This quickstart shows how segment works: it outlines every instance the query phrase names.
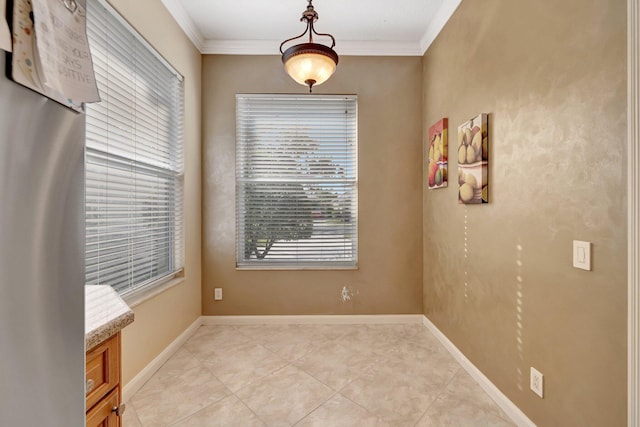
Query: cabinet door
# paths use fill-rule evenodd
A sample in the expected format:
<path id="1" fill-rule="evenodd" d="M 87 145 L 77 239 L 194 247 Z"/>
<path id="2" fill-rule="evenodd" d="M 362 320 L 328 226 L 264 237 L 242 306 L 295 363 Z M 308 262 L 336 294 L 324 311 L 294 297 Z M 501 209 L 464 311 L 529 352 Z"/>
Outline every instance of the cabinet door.
<path id="1" fill-rule="evenodd" d="M 113 409 L 119 407 L 119 395 L 117 387 L 107 396 L 93 407 L 86 415 L 86 427 L 121 427 L 121 419 Z"/>
<path id="2" fill-rule="evenodd" d="M 86 409 L 89 409 L 118 384 L 120 372 L 119 361 L 119 353 L 120 333 L 117 334 L 90 350 L 86 355 L 86 379 L 87 383 L 86 404 Z"/>

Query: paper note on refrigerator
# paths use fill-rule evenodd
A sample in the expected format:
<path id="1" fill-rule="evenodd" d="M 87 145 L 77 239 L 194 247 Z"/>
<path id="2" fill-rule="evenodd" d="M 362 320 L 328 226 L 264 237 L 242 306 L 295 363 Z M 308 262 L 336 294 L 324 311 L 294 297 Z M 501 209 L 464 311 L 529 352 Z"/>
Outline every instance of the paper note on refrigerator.
<path id="1" fill-rule="evenodd" d="M 0 0 L 0 49 L 10 52 L 12 51 L 12 46 L 11 35 L 9 27 L 6 18 L 6 0 Z"/>
<path id="2" fill-rule="evenodd" d="M 46 93 L 43 87 L 35 66 L 36 56 L 34 50 L 35 40 L 32 16 L 32 6 L 30 0 L 15 0 L 13 18 L 12 34 L 14 42 L 12 60 L 12 76 L 13 80 L 33 90 L 46 95 L 63 104 L 65 101 L 62 97 Z"/>
<path id="3" fill-rule="evenodd" d="M 42 83 L 47 89 L 63 94 L 67 98 L 76 102 L 96 102 L 100 100 L 95 79 L 86 30 L 86 11 L 83 2 L 74 0 L 32 0 L 36 43 L 35 48 L 38 61 L 36 63 Z"/>
<path id="4" fill-rule="evenodd" d="M 44 75 L 37 47 L 32 0 L 13 0 L 12 34 L 13 40 L 13 50 L 11 66 L 11 76 L 14 81 L 22 85 L 48 97 L 78 112 L 82 111 L 82 100 L 75 100 L 55 89 L 44 85 Z M 68 3 L 73 0 L 58 0 L 64 4 Z"/>

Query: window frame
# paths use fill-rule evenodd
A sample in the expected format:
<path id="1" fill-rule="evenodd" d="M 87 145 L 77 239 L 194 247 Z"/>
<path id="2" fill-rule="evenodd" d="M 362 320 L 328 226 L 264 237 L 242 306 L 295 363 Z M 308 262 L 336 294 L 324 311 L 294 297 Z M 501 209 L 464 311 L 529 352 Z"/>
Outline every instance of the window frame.
<path id="1" fill-rule="evenodd" d="M 235 237 L 236 251 L 236 270 L 359 270 L 358 261 L 359 251 L 358 247 L 359 235 L 358 197 L 358 95 L 332 95 L 264 94 L 236 94 L 236 169 L 235 179 L 236 233 Z M 349 130 L 345 132 L 345 151 L 352 151 L 350 158 L 349 170 L 353 170 L 353 178 L 343 180 L 350 183 L 352 188 L 349 199 L 350 218 L 353 223 L 349 228 L 350 239 L 343 238 L 351 244 L 352 257 L 346 261 L 308 260 L 277 261 L 247 260 L 243 258 L 246 245 L 242 223 L 244 218 L 241 212 L 241 178 L 240 152 L 241 116 L 239 103 L 240 99 L 275 99 L 279 100 L 288 99 L 301 99 L 307 102 L 311 100 L 344 100 L 353 103 L 351 113 L 353 122 Z M 299 182 L 290 179 L 289 184 Z"/>
<path id="2" fill-rule="evenodd" d="M 146 257 L 153 259 L 155 264 L 168 266 L 160 272 L 152 273 L 147 280 L 131 280 L 127 286 L 116 290 L 129 304 L 137 304 L 184 280 L 185 239 L 184 214 L 184 129 L 185 125 L 184 106 L 184 77 L 111 6 L 105 0 L 87 0 L 87 31 L 106 32 L 110 29 L 132 37 L 132 49 L 139 49 L 147 55 L 147 59 L 135 59 L 131 68 L 124 66 L 113 71 L 96 72 L 96 80 L 112 84 L 113 73 L 133 72 L 133 80 L 142 79 L 140 85 L 151 87 L 157 85 L 155 102 L 158 108 L 168 100 L 173 100 L 166 106 L 167 116 L 158 120 L 158 126 L 164 126 L 171 130 L 166 145 L 152 145 L 151 148 L 168 150 L 164 164 L 156 163 L 155 159 L 139 160 L 137 154 L 121 156 L 116 149 L 104 151 L 96 148 L 96 144 L 89 144 L 91 105 L 85 105 L 87 129 L 85 160 L 88 175 L 92 167 L 96 176 L 101 175 L 96 171 L 101 157 L 107 169 L 109 163 L 128 162 L 130 173 L 144 179 L 154 175 L 164 190 L 149 188 L 145 194 L 153 198 L 164 193 L 165 205 L 161 210 L 165 215 L 159 219 L 165 220 L 162 230 L 165 235 L 159 243 L 164 249 L 157 249 L 155 244 L 148 254 L 139 242 L 133 243 L 132 256 L 120 255 L 121 262 L 128 264 L 126 276 L 133 276 L 140 268 L 129 259 L 139 257 L 143 249 Z M 144 69 L 148 64 L 149 58 L 168 78 L 163 86 L 153 79 L 154 72 Z M 97 19 L 93 23 L 89 17 L 89 8 L 104 8 L 95 14 L 108 14 L 113 21 L 106 23 Z M 119 56 L 113 52 L 111 43 L 107 42 L 104 46 L 92 46 L 92 57 L 98 54 Z M 133 116 L 149 114 L 139 109 L 131 98 L 136 96 L 128 93 L 116 99 L 130 101 L 135 107 Z M 134 154 L 140 147 L 138 138 L 144 138 L 136 133 L 133 140 L 129 140 L 127 146 Z M 115 283 L 89 283 L 88 265 L 85 271 L 86 285 L 105 284 L 114 287 Z M 107 113 L 94 113 L 108 118 L 114 109 L 111 104 Z M 85 189 L 91 188 L 85 176 Z M 89 25 L 96 25 L 97 30 L 90 30 Z M 103 143 L 107 145 L 110 140 L 107 135 Z M 89 202 L 89 197 L 85 195 L 85 207 Z M 99 53 L 94 53 L 94 49 L 100 49 Z M 85 261 L 89 254 L 85 250 Z M 130 237 L 137 232 L 129 232 Z M 109 67 L 115 67 L 112 61 Z M 140 108 L 146 108 L 142 103 Z"/>

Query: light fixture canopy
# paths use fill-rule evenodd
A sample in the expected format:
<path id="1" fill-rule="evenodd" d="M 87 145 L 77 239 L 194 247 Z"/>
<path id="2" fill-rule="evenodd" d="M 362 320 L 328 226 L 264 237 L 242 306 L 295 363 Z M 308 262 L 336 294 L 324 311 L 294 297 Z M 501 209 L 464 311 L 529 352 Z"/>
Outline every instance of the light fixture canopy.
<path id="1" fill-rule="evenodd" d="M 286 72 L 298 83 L 309 87 L 311 93 L 313 87 L 321 84 L 330 78 L 335 71 L 339 60 L 337 53 L 333 49 L 335 46 L 335 39 L 331 34 L 319 33 L 315 31 L 314 24 L 318 19 L 318 15 L 312 4 L 312 0 L 308 0 L 308 5 L 302 16 L 301 21 L 306 22 L 307 26 L 306 30 L 299 36 L 288 39 L 281 43 L 280 48 L 282 55 L 282 61 L 285 67 Z M 331 47 L 313 42 L 313 34 L 320 36 L 325 36 L 330 38 L 332 42 Z M 297 44 L 288 48 L 283 50 L 284 45 L 289 42 L 304 37 L 308 32 L 310 40 L 306 43 Z"/>

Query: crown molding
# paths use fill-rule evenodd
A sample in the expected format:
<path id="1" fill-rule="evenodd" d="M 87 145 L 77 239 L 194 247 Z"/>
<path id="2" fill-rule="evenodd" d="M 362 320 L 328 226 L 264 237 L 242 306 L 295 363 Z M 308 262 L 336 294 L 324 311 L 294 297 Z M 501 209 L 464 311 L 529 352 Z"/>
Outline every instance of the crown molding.
<path id="1" fill-rule="evenodd" d="M 436 14 L 430 23 L 420 41 L 421 55 L 424 55 L 430 46 L 444 27 L 459 5 L 462 0 L 444 0 L 444 1 Z"/>
<path id="2" fill-rule="evenodd" d="M 348 56 L 422 56 L 419 44 L 415 41 L 342 41 L 336 50 L 340 54 Z"/>
<path id="3" fill-rule="evenodd" d="M 352 56 L 422 56 L 426 51 L 458 7 L 462 0 L 444 0 L 444 1 L 419 42 L 411 41 L 339 41 L 336 50 L 339 55 Z M 282 40 L 221 40 L 205 39 L 182 5 L 181 0 L 162 0 L 163 4 L 198 50 L 203 54 L 250 55 L 279 55 L 279 47 Z"/>
<path id="4" fill-rule="evenodd" d="M 205 54 L 242 55 L 279 55 L 279 48 L 281 41 L 269 40 L 217 40 L 207 39 L 204 43 L 201 52 Z"/>
<path id="5" fill-rule="evenodd" d="M 179 0 L 162 0 L 163 4 L 198 50 L 202 53 L 205 40 L 202 34 L 198 29 L 192 19 L 191 19 Z"/>
<path id="6" fill-rule="evenodd" d="M 420 45 L 416 42 L 363 41 L 345 41 L 339 41 L 335 48 L 336 52 L 340 55 L 351 56 L 422 56 Z M 205 40 L 201 53 L 206 54 L 247 55 L 280 55 L 279 48 L 282 40 Z"/>

